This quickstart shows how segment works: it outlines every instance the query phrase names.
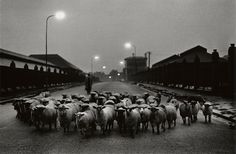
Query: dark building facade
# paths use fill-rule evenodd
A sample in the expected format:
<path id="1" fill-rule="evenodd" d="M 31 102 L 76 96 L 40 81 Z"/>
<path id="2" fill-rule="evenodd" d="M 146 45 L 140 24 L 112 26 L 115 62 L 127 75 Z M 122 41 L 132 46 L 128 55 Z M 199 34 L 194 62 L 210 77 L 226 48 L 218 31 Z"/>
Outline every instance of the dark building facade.
<path id="1" fill-rule="evenodd" d="M 235 47 L 232 43 L 228 51 L 229 56 L 220 57 L 216 49 L 214 49 L 212 53 L 208 53 L 206 48 L 199 46 L 192 48 L 181 53 L 177 55 L 174 55 L 154 64 L 150 70 L 139 72 L 131 78 L 138 82 L 145 82 L 159 84 L 167 86 L 180 87 L 180 88 L 207 89 L 217 93 L 228 95 L 232 95 L 234 91 L 235 87 L 235 52 Z"/>
<path id="2" fill-rule="evenodd" d="M 131 56 L 133 57 L 129 57 L 125 58 L 125 66 L 124 70 L 123 70 L 126 77 L 126 80 L 132 80 L 132 76 L 139 72 L 141 72 L 147 70 L 147 59 L 146 57 L 136 56 Z"/>
<path id="3" fill-rule="evenodd" d="M 34 88 L 45 87 L 47 83 L 49 87 L 50 86 L 54 86 L 66 83 L 73 82 L 82 82 L 84 79 L 84 75 L 82 71 L 63 59 L 59 55 L 55 56 L 57 59 L 58 63 L 52 61 L 51 63 L 49 58 L 48 65 L 48 70 L 46 71 L 45 59 L 38 59 L 31 56 L 27 56 L 14 52 L 3 49 L 0 49 L 0 86 L 1 94 L 7 93 L 9 91 L 14 91 L 23 89 Z"/>

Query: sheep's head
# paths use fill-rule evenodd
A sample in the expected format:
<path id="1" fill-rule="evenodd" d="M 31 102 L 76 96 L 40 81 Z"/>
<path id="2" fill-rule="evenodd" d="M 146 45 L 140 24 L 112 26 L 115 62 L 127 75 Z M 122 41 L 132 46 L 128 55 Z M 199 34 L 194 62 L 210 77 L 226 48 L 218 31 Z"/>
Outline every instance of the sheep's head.
<path id="1" fill-rule="evenodd" d="M 77 112 L 79 113 L 75 113 L 76 118 L 80 119 L 81 117 L 85 115 L 85 113 L 83 112 Z"/>
<path id="2" fill-rule="evenodd" d="M 197 101 L 193 100 L 190 102 L 192 106 L 195 106 L 197 103 Z"/>

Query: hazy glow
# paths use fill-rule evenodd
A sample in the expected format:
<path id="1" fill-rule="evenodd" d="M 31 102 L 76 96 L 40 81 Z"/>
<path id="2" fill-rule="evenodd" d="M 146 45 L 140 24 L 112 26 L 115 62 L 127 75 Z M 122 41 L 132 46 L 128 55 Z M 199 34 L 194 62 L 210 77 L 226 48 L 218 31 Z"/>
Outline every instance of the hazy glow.
<path id="1" fill-rule="evenodd" d="M 99 60 L 101 58 L 98 56 L 94 56 L 94 60 Z"/>
<path id="2" fill-rule="evenodd" d="M 109 76 L 109 80 L 110 79 L 113 77 Z"/>
<path id="3" fill-rule="evenodd" d="M 124 65 L 124 61 L 120 61 L 120 65 Z"/>
<path id="4" fill-rule="evenodd" d="M 119 76 L 120 76 L 120 73 L 116 74 Z"/>
<path id="5" fill-rule="evenodd" d="M 106 69 L 106 66 L 102 66 L 102 69 Z"/>
<path id="6" fill-rule="evenodd" d="M 127 50 L 128 49 L 132 48 L 132 44 L 129 42 L 128 42 L 124 44 L 124 46 Z"/>
<path id="7" fill-rule="evenodd" d="M 65 13 L 63 11 L 59 11 L 55 13 L 55 17 L 60 20 L 64 19 L 65 17 Z"/>

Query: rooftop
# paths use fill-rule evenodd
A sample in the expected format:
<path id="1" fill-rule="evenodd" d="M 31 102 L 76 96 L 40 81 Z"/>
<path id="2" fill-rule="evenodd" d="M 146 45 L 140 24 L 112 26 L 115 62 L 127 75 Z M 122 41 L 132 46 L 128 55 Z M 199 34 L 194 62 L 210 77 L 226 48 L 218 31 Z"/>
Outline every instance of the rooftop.
<path id="1" fill-rule="evenodd" d="M 20 54 L 18 53 L 3 49 L 0 48 L 0 57 L 11 58 L 15 60 L 19 60 L 27 62 L 37 63 L 38 64 L 45 65 L 45 60 L 42 60 L 31 57 L 29 57 L 25 55 Z M 49 66 L 53 66 L 55 67 L 56 65 L 52 63 L 49 62 L 48 64 Z"/>
<path id="2" fill-rule="evenodd" d="M 50 62 L 62 68 L 69 68 L 73 69 L 80 70 L 80 69 L 66 60 L 59 55 L 57 54 L 48 54 L 47 57 L 49 62 Z M 34 55 L 31 55 L 29 56 L 37 59 L 44 60 L 46 59 L 46 56 L 43 54 L 32 54 Z"/>

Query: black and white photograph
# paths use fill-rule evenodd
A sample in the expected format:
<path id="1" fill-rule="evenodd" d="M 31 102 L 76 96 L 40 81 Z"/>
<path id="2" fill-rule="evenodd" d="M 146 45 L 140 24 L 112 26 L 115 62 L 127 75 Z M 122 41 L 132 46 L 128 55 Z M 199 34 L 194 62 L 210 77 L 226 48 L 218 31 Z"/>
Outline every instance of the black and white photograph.
<path id="1" fill-rule="evenodd" d="M 236 154 L 236 81 L 236 0 L 231 0 L 0 0 L 0 154 Z"/>

